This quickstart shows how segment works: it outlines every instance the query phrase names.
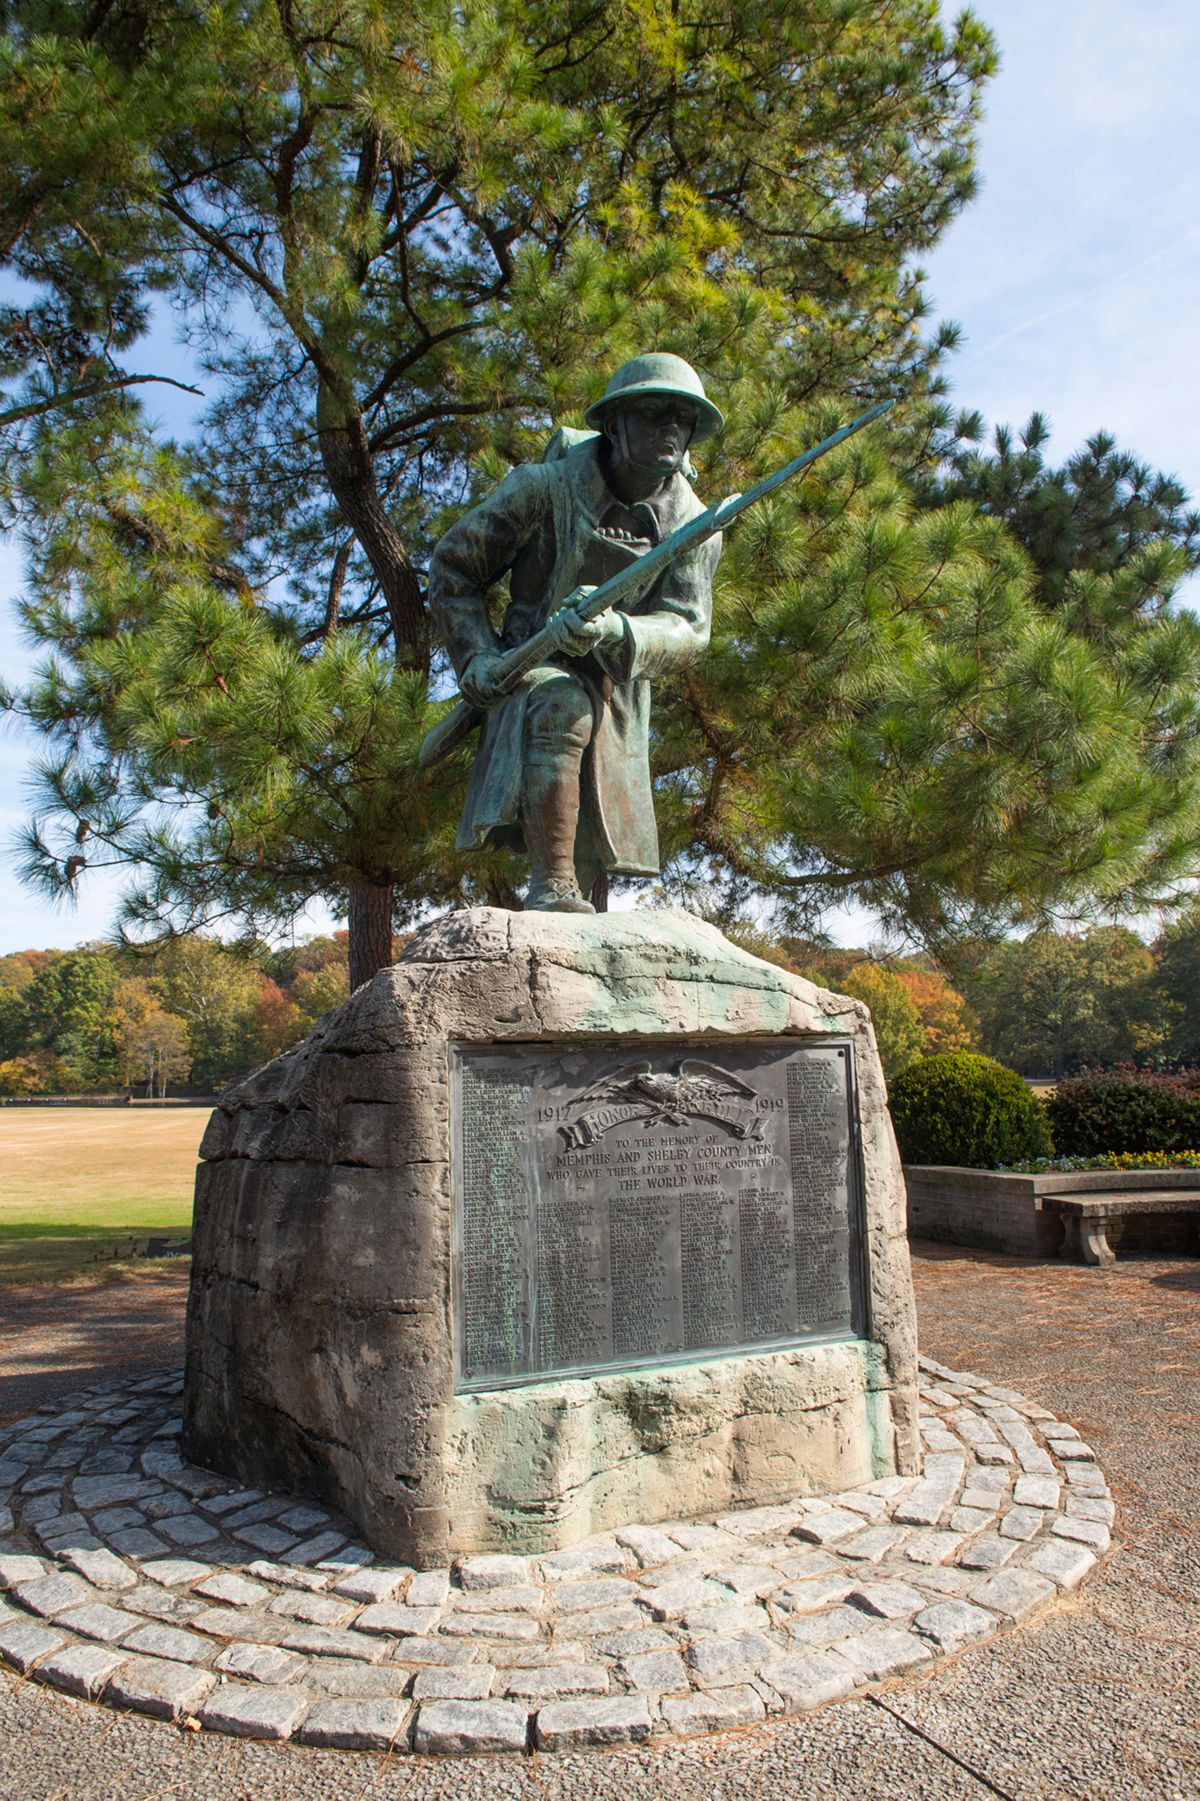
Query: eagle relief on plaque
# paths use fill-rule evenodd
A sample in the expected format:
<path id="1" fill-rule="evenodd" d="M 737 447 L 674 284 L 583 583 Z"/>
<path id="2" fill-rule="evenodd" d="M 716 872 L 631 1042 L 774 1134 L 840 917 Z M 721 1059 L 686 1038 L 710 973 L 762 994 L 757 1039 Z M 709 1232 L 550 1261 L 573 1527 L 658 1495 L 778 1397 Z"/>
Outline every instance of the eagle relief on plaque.
<path id="1" fill-rule="evenodd" d="M 484 1389 L 546 1376 L 716 1355 L 863 1332 L 859 1202 L 851 1046 L 847 1040 L 770 1039 L 687 1047 L 564 1045 L 460 1047 L 455 1060 L 453 1227 L 457 1386 Z"/>

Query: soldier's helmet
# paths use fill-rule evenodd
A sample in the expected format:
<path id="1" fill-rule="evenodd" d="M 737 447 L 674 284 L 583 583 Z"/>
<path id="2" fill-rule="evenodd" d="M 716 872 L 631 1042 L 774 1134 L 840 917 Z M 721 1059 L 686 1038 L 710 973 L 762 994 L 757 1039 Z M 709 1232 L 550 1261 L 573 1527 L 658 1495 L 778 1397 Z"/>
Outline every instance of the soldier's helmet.
<path id="1" fill-rule="evenodd" d="M 599 430 L 606 412 L 620 402 L 645 396 L 666 395 L 686 399 L 696 409 L 697 421 L 692 442 L 703 440 L 720 430 L 724 423 L 723 414 L 706 396 L 699 376 L 685 360 L 671 353 L 655 352 L 640 355 L 621 365 L 610 378 L 603 395 L 589 406 L 584 415 L 588 424 Z"/>

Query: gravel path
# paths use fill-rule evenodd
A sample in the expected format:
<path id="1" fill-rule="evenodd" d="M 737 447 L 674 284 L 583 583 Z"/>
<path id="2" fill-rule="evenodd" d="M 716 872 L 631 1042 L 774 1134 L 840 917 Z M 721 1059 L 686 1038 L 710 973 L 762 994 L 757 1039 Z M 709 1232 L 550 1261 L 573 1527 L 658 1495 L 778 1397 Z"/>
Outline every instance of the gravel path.
<path id="1" fill-rule="evenodd" d="M 1200 1797 L 1200 1267 L 1187 1260 L 1130 1260 L 1104 1272 L 920 1247 L 914 1263 L 924 1352 L 1011 1385 L 1078 1426 L 1100 1455 L 1120 1507 L 1114 1553 L 1076 1599 L 1032 1625 L 916 1675 L 795 1722 L 663 1746 L 551 1759 L 452 1762 L 330 1753 L 197 1735 L 71 1701 L 39 1685 L 0 1678 L 0 1794 L 28 1801 L 214 1801 L 434 1801 L 487 1796 L 489 1801 L 659 1801 L 666 1796 L 721 1801 L 778 1801 L 837 1796 L 838 1801 L 940 1801 L 942 1797 L 1097 1798 Z M 114 1336 L 104 1379 L 139 1366 L 145 1320 Z M 49 1398 L 52 1375 L 34 1372 L 39 1390 L 26 1405 Z M 13 1374 L 0 1345 L 0 1381 Z M 78 1366 L 58 1386 L 79 1386 Z"/>

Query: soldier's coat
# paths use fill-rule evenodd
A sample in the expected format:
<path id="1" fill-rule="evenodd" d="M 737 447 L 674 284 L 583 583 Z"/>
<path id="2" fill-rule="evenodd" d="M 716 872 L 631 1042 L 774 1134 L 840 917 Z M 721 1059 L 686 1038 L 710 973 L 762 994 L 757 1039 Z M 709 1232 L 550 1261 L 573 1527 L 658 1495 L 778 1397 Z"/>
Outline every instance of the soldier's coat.
<path id="1" fill-rule="evenodd" d="M 685 477 L 676 473 L 656 499 L 625 509 L 604 481 L 598 455 L 599 439 L 587 439 L 555 461 L 515 468 L 486 500 L 463 516 L 438 544 L 431 562 L 429 592 L 433 613 L 459 676 L 477 653 L 509 648 L 529 638 L 580 582 L 597 583 L 704 510 Z M 712 579 L 720 552 L 719 535 L 673 562 L 646 594 L 623 608 L 624 641 L 584 658 L 555 658 L 552 668 L 570 670 L 593 698 L 594 732 L 583 770 L 583 805 L 591 838 L 603 868 L 616 873 L 657 874 L 659 854 L 648 760 L 650 679 L 686 666 L 704 651 L 710 632 Z M 526 707 L 531 688 L 548 670 L 532 670 L 515 692 L 488 708 L 456 840 L 460 849 L 522 843 L 519 816 Z M 612 536 L 601 524 L 612 510 L 645 522 L 646 541 Z M 492 623 L 485 594 L 507 573 L 510 599 L 499 634 Z"/>

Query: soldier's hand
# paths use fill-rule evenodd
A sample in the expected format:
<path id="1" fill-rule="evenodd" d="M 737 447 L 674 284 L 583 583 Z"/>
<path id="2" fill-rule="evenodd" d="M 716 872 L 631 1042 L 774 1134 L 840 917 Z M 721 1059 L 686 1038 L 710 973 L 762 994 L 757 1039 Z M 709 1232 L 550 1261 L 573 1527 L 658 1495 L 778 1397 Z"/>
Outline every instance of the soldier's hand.
<path id="1" fill-rule="evenodd" d="M 620 617 L 609 611 L 592 620 L 585 620 L 572 608 L 564 607 L 551 622 L 557 638 L 556 648 L 568 656 L 581 657 L 604 646 L 620 642 L 625 637 Z"/>
<path id="2" fill-rule="evenodd" d="M 460 679 L 461 692 L 466 700 L 476 706 L 488 706 L 502 697 L 504 691 L 497 681 L 497 676 L 502 660 L 500 654 L 489 652 L 477 653 L 466 667 Z"/>

